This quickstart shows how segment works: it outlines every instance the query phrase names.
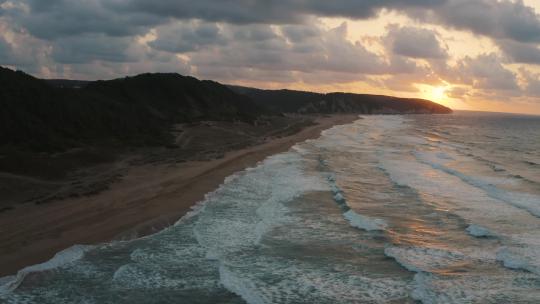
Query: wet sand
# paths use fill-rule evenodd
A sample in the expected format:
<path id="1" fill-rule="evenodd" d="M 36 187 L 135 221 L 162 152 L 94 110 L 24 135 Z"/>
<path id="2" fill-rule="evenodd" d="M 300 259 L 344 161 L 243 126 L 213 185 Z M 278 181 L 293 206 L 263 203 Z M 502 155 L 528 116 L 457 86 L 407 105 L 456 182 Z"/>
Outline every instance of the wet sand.
<path id="1" fill-rule="evenodd" d="M 0 213 L 0 276 L 9 275 L 26 266 L 43 262 L 51 258 L 56 253 L 75 244 L 94 244 L 146 235 L 160 230 L 173 223 L 189 211 L 193 205 L 204 199 L 205 194 L 216 189 L 227 176 L 254 165 L 268 156 L 285 151 L 296 143 L 318 137 L 321 131 L 336 125 L 349 123 L 357 119 L 357 115 L 333 115 L 316 119 L 317 124 L 305 128 L 294 135 L 273 139 L 255 146 L 226 153 L 222 158 L 205 161 L 191 161 L 175 164 L 142 165 L 131 167 L 122 180 L 111 185 L 110 189 L 95 195 L 68 199 L 43 205 L 25 204 L 7 212 Z"/>

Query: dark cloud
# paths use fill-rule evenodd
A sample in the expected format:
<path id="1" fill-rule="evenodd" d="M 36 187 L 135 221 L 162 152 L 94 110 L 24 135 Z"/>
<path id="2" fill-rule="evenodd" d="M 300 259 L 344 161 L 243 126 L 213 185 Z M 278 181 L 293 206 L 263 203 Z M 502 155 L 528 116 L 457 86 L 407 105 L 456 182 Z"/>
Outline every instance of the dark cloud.
<path id="1" fill-rule="evenodd" d="M 87 34 L 83 35 L 60 38 L 54 41 L 52 45 L 52 57 L 57 63 L 70 64 L 86 63 L 98 60 L 114 62 L 125 62 L 134 61 L 139 59 L 130 52 L 130 48 L 133 44 L 133 39 L 129 37 L 117 37 L 113 38 L 100 34 Z"/>
<path id="2" fill-rule="evenodd" d="M 172 19 L 196 19 L 214 22 L 223 22 L 235 24 L 257 23 L 270 24 L 292 24 L 303 23 L 312 16 L 333 17 L 347 17 L 357 19 L 363 19 L 375 16 L 382 8 L 407 12 L 417 17 L 496 38 L 507 38 L 521 42 L 532 41 L 540 42 L 540 19 L 533 9 L 524 5 L 522 1 L 464 0 L 377 0 L 330 0 L 272 0 L 268 1 L 234 0 L 223 1 L 207 0 L 190 1 L 186 0 L 162 0 L 158 1 L 136 0 L 19 0 L 18 4 L 24 4 L 28 8 L 27 13 L 13 12 L 14 22 L 24 25 L 34 36 L 47 39 L 68 35 L 76 35 L 84 33 L 101 33 L 113 36 L 124 36 L 144 33 L 148 28 L 167 23 Z"/>
<path id="3" fill-rule="evenodd" d="M 318 36 L 320 32 L 317 27 L 311 26 L 302 26 L 290 25 L 286 25 L 281 27 L 282 33 L 286 36 L 288 40 L 294 43 L 300 43 L 308 39 Z"/>
<path id="4" fill-rule="evenodd" d="M 112 10 L 108 1 L 102 0 L 88 0 L 84 1 L 70 0 L 49 0 L 45 1 L 37 0 L 24 0 L 23 2 L 28 6 L 28 13 L 17 11 L 12 12 L 12 18 L 14 22 L 23 26 L 34 36 L 40 38 L 49 40 L 61 37 L 92 33 L 103 34 L 111 36 L 129 36 L 146 32 L 149 26 L 151 26 L 168 21 L 162 17 L 142 12 L 131 12 L 127 14 Z"/>
<path id="5" fill-rule="evenodd" d="M 198 50 L 203 47 L 211 45 L 222 44 L 226 42 L 218 26 L 214 23 L 190 22 L 179 22 L 172 25 L 160 27 L 156 32 L 157 38 L 149 43 L 150 46 L 156 49 L 169 52 L 180 53 L 190 52 Z"/>
<path id="6" fill-rule="evenodd" d="M 278 2 L 274 1 L 259 1 L 241 0 L 217 1 L 203 0 L 199 1 L 179 0 L 165 0 L 157 1 L 135 0 L 128 0 L 126 1 L 116 1 L 112 6 L 116 11 L 135 12 L 147 12 L 157 16 L 170 17 L 178 19 L 198 19 L 215 22 L 225 22 L 237 24 L 256 23 L 280 23 L 299 22 L 301 18 L 295 8 L 285 9 L 289 1 Z"/>
<path id="7" fill-rule="evenodd" d="M 382 9 L 396 10 L 405 12 L 432 22 L 445 24 L 456 28 L 499 39 L 505 38 L 523 42 L 535 41 L 540 43 L 540 19 L 533 9 L 527 6 L 520 0 L 515 1 L 471 0 L 380 0 L 376 1 L 362 0 L 304 0 L 262 1 L 240 0 L 219 1 L 201 0 L 196 1 L 180 0 L 166 0 L 156 1 L 134 0 L 107 1 L 106 7 L 118 13 L 153 15 L 159 18 L 196 19 L 217 22 L 224 22 L 236 24 L 256 23 L 275 24 L 293 24 L 305 22 L 310 16 L 333 17 L 346 17 L 356 19 L 366 19 L 374 16 Z"/>
<path id="8" fill-rule="evenodd" d="M 17 4 L 24 5 L 25 9 L 11 9 L 6 12 L 12 17 L 12 21 L 23 26 L 33 35 L 40 38 L 47 39 L 90 33 L 99 33 L 111 36 L 129 36 L 145 33 L 149 28 L 168 23 L 171 19 L 186 20 L 195 19 L 213 22 L 223 22 L 235 24 L 259 23 L 264 24 L 295 24 L 302 23 L 314 16 L 338 16 L 365 19 L 374 16 L 381 8 L 398 9 L 417 7 L 429 8 L 439 6 L 448 0 L 411 0 L 406 2 L 397 0 L 381 0 L 377 1 L 357 0 L 338 0 L 334 1 L 316 0 L 253 1 L 249 0 L 230 0 L 226 1 L 204 0 L 193 1 L 183 0 L 162 0 L 158 1 L 136 0 L 87 0 L 83 1 L 73 0 L 19 0 Z M 12 1 L 1 0 L 6 3 Z"/>
<path id="9" fill-rule="evenodd" d="M 521 43 L 509 40 L 500 40 L 496 42 L 503 52 L 514 62 L 521 63 L 536 64 L 540 64 L 540 49 L 537 45 L 533 44 L 529 44 Z"/>
<path id="10" fill-rule="evenodd" d="M 393 52 L 395 54 L 413 58 L 434 59 L 442 59 L 448 57 L 446 50 L 441 45 L 437 37 L 437 33 L 433 31 L 426 29 L 411 27 L 401 27 L 394 25 L 389 27 L 388 33 L 385 39 L 388 46 Z"/>
<path id="11" fill-rule="evenodd" d="M 195 18 L 210 21 L 219 21 L 237 24 L 256 23 L 281 24 L 301 22 L 308 15 L 358 18 L 362 19 L 373 17 L 381 8 L 398 9 L 413 7 L 437 7 L 448 0 L 411 0 L 407 1 L 397 0 L 336 0 L 332 1 L 322 0 L 275 0 L 263 1 L 241 0 L 216 1 L 206 0 L 191 1 L 187 0 L 166 0 L 156 1 L 136 0 L 114 1 L 114 6 L 117 10 L 137 12 L 148 12 L 157 15 L 185 19 Z"/>
<path id="12" fill-rule="evenodd" d="M 521 42 L 540 42 L 540 16 L 536 13 L 534 9 L 525 5 L 522 0 L 512 1 L 504 0 L 500 1 L 488 0 L 449 0 L 445 4 L 429 10 L 420 10 L 408 9 L 410 14 L 424 21 L 447 25 L 457 29 L 470 31 L 474 33 L 497 39 L 508 39 Z"/>

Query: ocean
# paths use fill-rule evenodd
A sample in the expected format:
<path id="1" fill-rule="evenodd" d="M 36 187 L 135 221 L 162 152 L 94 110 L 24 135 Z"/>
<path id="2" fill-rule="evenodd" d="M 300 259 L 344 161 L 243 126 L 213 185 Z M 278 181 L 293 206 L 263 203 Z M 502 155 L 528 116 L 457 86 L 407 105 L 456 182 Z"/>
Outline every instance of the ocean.
<path id="1" fill-rule="evenodd" d="M 48 262 L 23 269 L 15 276 L 0 279 L 0 303 L 371 303 L 540 303 L 540 116 L 468 112 L 457 112 L 450 115 L 384 115 L 362 116 L 352 124 L 337 126 L 323 132 L 320 138 L 297 144 L 290 151 L 269 157 L 258 165 L 227 178 L 224 184 L 173 226 L 156 234 L 138 239 L 93 246 L 75 246 L 59 253 Z"/>

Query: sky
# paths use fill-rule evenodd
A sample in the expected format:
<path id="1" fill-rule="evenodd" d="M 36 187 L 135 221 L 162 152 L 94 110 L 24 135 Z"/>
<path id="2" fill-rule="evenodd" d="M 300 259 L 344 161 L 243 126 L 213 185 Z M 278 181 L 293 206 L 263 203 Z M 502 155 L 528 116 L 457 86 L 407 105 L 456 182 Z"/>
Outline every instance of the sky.
<path id="1" fill-rule="evenodd" d="M 94 80 L 115 78 L 147 72 L 173 72 L 226 83 L 264 88 L 284 88 L 325 92 L 340 91 L 426 98 L 457 109 L 540 114 L 540 0 L 243 0 L 0 0 L 0 65 L 22 70 L 38 77 Z"/>

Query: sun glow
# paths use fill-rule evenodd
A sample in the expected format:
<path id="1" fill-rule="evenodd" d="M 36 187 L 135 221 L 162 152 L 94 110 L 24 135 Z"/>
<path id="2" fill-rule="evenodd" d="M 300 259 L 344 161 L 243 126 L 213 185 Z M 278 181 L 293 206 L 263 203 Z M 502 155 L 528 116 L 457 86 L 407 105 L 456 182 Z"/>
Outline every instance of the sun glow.
<path id="1" fill-rule="evenodd" d="M 418 89 L 419 97 L 424 98 L 451 108 L 458 108 L 462 109 L 464 108 L 468 108 L 463 102 L 458 99 L 454 98 L 451 93 L 454 86 L 448 83 L 443 83 L 438 85 L 420 84 L 415 85 Z"/>
<path id="2" fill-rule="evenodd" d="M 444 104 L 449 102 L 451 98 L 446 94 L 452 87 L 448 84 L 440 85 L 436 86 L 424 84 L 416 84 L 417 88 L 418 88 L 422 98 L 423 98 L 439 103 Z"/>
<path id="3" fill-rule="evenodd" d="M 433 101 L 438 101 L 436 102 L 442 101 L 447 97 L 446 94 L 448 87 L 444 86 L 438 86 L 436 87 L 432 87 L 430 94 Z"/>

